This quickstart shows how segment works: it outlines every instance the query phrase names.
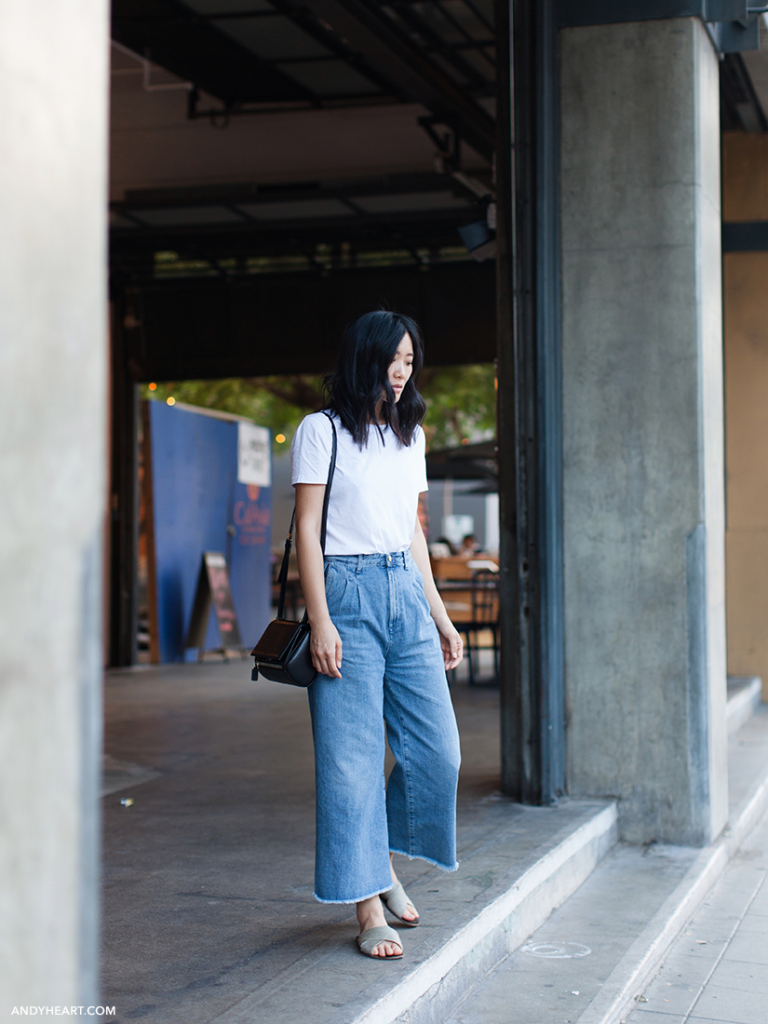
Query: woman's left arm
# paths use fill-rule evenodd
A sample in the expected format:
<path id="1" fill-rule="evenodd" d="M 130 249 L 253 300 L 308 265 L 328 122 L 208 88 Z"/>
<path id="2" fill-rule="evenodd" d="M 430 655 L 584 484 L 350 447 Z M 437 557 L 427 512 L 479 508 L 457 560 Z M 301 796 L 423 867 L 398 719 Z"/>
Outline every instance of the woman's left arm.
<path id="1" fill-rule="evenodd" d="M 427 545 L 420 521 L 417 517 L 410 550 L 413 558 L 422 573 L 424 584 L 424 590 L 431 612 L 439 633 L 446 670 L 454 668 L 463 660 L 463 640 L 451 621 L 436 587 L 432 573 Z"/>

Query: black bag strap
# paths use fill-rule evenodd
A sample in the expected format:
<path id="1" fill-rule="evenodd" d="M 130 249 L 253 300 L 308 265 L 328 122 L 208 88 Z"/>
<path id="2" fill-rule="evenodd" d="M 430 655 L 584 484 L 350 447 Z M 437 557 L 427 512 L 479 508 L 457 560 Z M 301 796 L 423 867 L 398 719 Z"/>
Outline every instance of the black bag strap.
<path id="1" fill-rule="evenodd" d="M 323 503 L 321 526 L 321 547 L 324 555 L 326 546 L 327 518 L 331 488 L 335 469 L 337 450 L 337 433 L 334 421 L 330 414 L 325 413 L 331 423 L 332 431 L 332 447 L 330 463 Z M 280 589 L 277 610 L 277 618 L 282 619 L 284 615 L 286 588 L 289 561 L 292 545 L 296 511 L 294 507 L 288 534 L 286 539 L 283 559 L 278 579 Z M 302 621 L 307 621 L 307 614 L 306 610 Z"/>

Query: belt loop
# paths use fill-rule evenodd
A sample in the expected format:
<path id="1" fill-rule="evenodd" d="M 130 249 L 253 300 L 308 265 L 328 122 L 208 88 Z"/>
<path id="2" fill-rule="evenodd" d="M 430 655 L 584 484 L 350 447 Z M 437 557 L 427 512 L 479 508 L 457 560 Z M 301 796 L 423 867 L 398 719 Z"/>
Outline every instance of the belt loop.
<path id="1" fill-rule="evenodd" d="M 403 566 L 406 571 L 408 571 L 409 567 L 407 557 L 407 551 L 403 551 L 402 554 Z"/>
<path id="2" fill-rule="evenodd" d="M 357 566 L 356 573 L 359 574 L 362 572 L 363 564 L 363 555 L 359 554 L 357 558 Z"/>

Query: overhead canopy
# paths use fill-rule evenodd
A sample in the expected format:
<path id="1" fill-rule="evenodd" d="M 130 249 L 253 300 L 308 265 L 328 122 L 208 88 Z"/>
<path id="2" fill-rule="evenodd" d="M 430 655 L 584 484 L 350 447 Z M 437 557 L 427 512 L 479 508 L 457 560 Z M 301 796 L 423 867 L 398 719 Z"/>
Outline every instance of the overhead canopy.
<path id="1" fill-rule="evenodd" d="M 491 166 L 494 144 L 495 32 L 492 0 L 112 0 L 113 59 L 110 259 L 128 372 L 136 379 L 254 375 L 322 370 L 333 356 L 341 327 L 351 316 L 381 304 L 402 308 L 420 318 L 434 364 L 486 361 L 495 357 L 493 265 L 473 263 L 456 229 L 486 218 L 493 188 Z M 728 54 L 720 64 L 724 125 L 763 131 L 761 54 Z"/>
<path id="2" fill-rule="evenodd" d="M 496 440 L 491 440 L 452 448 L 429 451 L 427 458 L 427 470 L 429 479 L 446 479 L 483 481 L 485 486 L 478 489 L 476 493 L 489 493 L 497 490 L 498 473 Z"/>
<path id="3" fill-rule="evenodd" d="M 429 4 L 405 2 L 379 3 L 372 0 L 168 0 L 113 0 L 113 38 L 138 54 L 146 55 L 193 85 L 192 110 L 196 113 L 197 93 L 203 89 L 230 112 L 271 104 L 319 107 L 343 103 L 419 102 L 454 125 L 468 142 L 487 158 L 492 154 L 494 135 L 493 121 L 475 98 L 493 95 L 495 82 L 493 0 L 433 0 Z"/>
<path id="4" fill-rule="evenodd" d="M 435 174 L 392 175 L 331 183 L 311 182 L 288 187 L 241 184 L 170 189 L 129 190 L 122 201 L 112 203 L 111 259 L 113 268 L 153 279 L 210 272 L 214 274 L 298 270 L 321 271 L 405 262 L 417 267 L 469 258 L 456 228 L 486 215 L 477 195 L 450 176 Z"/>

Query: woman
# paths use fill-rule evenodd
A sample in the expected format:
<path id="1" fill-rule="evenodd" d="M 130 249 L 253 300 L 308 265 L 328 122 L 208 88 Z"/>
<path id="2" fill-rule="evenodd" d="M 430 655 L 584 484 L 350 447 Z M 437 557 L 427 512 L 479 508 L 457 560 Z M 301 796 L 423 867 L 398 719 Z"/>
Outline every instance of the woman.
<path id="1" fill-rule="evenodd" d="M 325 560 L 320 542 L 323 499 L 332 447 L 333 426 L 325 412 L 305 417 L 292 444 L 292 479 L 296 494 L 296 545 L 299 573 L 311 628 L 312 661 L 319 675 L 308 691 L 315 746 L 317 812 L 315 897 L 322 902 L 356 904 L 362 954 L 390 960 L 403 956 L 398 933 L 386 925 L 382 901 L 404 925 L 418 925 L 418 914 L 397 880 L 391 861 L 394 852 L 422 859 L 449 871 L 455 870 L 455 799 L 460 757 L 457 729 L 444 672 L 462 661 L 462 640 L 448 617 L 432 578 L 426 541 L 417 516 L 418 494 L 427 489 L 424 433 L 420 426 L 426 407 L 415 385 L 424 357 L 419 327 L 409 318 L 386 310 L 363 315 L 346 330 L 336 370 L 327 379 L 328 409 L 337 430 L 337 457 L 329 504 Z M 384 791 L 385 721 L 387 738 L 396 762 Z"/>

